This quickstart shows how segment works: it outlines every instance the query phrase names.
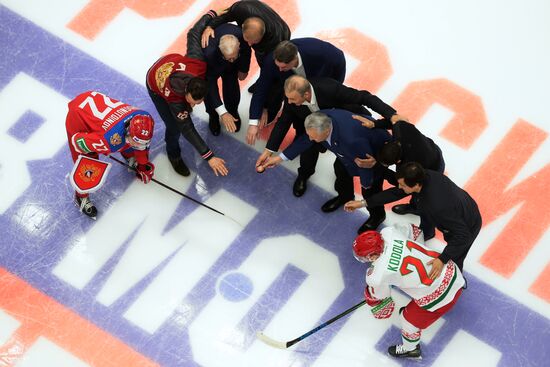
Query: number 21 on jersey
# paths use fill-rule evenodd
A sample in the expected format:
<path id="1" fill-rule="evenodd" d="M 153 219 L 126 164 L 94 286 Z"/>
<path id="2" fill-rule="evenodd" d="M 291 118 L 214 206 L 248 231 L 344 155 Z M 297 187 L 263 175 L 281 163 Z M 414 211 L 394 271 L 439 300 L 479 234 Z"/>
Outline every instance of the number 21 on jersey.
<path id="1" fill-rule="evenodd" d="M 412 271 L 409 267 L 409 265 L 415 269 L 419 276 L 421 283 L 430 286 L 433 282 L 433 280 L 429 278 L 428 273 L 421 259 L 418 258 L 411 255 L 404 257 L 400 269 L 400 274 L 405 275 L 412 273 Z M 432 258 L 436 258 L 441 254 L 437 252 L 429 250 L 412 241 L 407 241 L 406 245 L 409 250 L 416 250 Z"/>

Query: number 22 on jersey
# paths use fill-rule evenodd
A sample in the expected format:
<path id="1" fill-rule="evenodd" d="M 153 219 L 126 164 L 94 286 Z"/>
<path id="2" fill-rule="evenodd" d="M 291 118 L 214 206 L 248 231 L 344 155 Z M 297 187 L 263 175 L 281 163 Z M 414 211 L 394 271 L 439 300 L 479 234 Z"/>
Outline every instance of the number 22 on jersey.
<path id="1" fill-rule="evenodd" d="M 115 108 L 125 103 L 119 101 L 115 102 L 113 101 L 107 96 L 101 93 L 93 91 L 95 92 L 91 92 L 91 96 L 88 96 L 78 107 L 84 110 L 86 106 L 89 106 L 90 110 L 95 117 L 102 120 Z"/>

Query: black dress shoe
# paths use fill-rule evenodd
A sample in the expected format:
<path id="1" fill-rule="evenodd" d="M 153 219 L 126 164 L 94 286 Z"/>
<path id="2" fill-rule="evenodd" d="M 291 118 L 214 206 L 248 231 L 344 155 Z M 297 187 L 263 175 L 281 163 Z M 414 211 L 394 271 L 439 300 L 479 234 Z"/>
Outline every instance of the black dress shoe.
<path id="1" fill-rule="evenodd" d="M 383 213 L 385 214 L 371 215 L 368 219 L 368 220 L 361 225 L 357 232 L 359 234 L 369 230 L 376 230 L 384 221 L 386 217 L 385 212 Z"/>
<path id="2" fill-rule="evenodd" d="M 190 175 L 190 171 L 186 165 L 181 157 L 175 158 L 170 158 L 169 156 L 169 160 L 172 166 L 177 173 L 183 176 L 188 176 Z"/>
<path id="3" fill-rule="evenodd" d="M 209 120 L 209 128 L 211 132 L 214 136 L 219 136 L 221 131 L 221 128 L 218 116 L 210 115 Z"/>
<path id="4" fill-rule="evenodd" d="M 298 176 L 294 183 L 293 188 L 293 192 L 294 196 L 299 197 L 301 197 L 305 192 L 307 188 L 307 179 L 300 176 Z"/>
<path id="5" fill-rule="evenodd" d="M 332 198 L 322 205 L 321 210 L 326 213 L 335 211 L 336 210 L 346 202 L 350 200 L 344 200 L 339 197 L 340 196 L 335 196 L 337 197 Z"/>
<path id="6" fill-rule="evenodd" d="M 392 211 L 397 214 L 401 215 L 410 214 L 414 214 L 417 212 L 416 211 L 412 205 L 408 204 L 399 204 L 392 207 Z"/>

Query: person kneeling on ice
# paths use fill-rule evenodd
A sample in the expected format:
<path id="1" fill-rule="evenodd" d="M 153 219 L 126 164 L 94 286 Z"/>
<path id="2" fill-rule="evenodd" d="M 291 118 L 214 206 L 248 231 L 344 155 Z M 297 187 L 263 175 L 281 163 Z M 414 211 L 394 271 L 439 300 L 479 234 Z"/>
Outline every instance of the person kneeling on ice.
<path id="1" fill-rule="evenodd" d="M 113 99 L 96 91 L 88 91 L 79 95 L 68 104 L 69 109 L 66 120 L 66 129 L 73 162 L 77 161 L 80 155 L 91 158 L 98 158 L 99 154 L 108 155 L 115 152 L 120 152 L 131 168 L 135 169 L 137 177 L 146 184 L 152 180 L 155 166 L 149 160 L 149 146 L 153 135 L 154 121 L 150 114 L 137 108 Z M 90 200 L 88 193 L 75 191 L 75 203 L 85 215 L 94 219 L 97 215 L 97 209 Z M 93 168 L 83 174 L 89 176 L 97 170 Z"/>
<path id="2" fill-rule="evenodd" d="M 460 297 L 465 281 L 457 265 L 452 261 L 447 262 L 443 271 L 437 278 L 432 280 L 428 276 L 431 260 L 438 257 L 439 253 L 429 249 L 423 245 L 423 234 L 419 227 L 412 224 L 403 224 L 384 228 L 380 233 L 376 231 L 366 231 L 357 236 L 353 244 L 354 257 L 359 261 L 371 263 L 366 276 L 365 298 L 375 318 L 382 319 L 389 318 L 394 310 L 395 304 L 391 297 L 391 286 L 398 287 L 413 299 L 408 304 L 400 309 L 402 343 L 388 347 L 388 352 L 391 356 L 401 358 L 421 358 L 420 340 L 422 330 L 428 327 L 451 309 Z"/>

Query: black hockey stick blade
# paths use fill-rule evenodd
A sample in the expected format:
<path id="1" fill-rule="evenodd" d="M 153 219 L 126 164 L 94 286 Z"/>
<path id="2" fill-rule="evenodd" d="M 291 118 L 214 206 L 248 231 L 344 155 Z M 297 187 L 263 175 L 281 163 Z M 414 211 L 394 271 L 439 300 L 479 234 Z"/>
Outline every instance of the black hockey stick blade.
<path id="1" fill-rule="evenodd" d="M 282 349 L 286 349 L 297 343 L 320 330 L 352 312 L 366 303 L 366 300 L 364 300 L 359 303 L 339 314 L 327 321 L 321 324 L 315 328 L 300 336 L 292 340 L 284 342 L 278 341 L 266 335 L 260 331 L 257 332 L 257 338 L 263 342 L 267 344 L 276 348 Z"/>

